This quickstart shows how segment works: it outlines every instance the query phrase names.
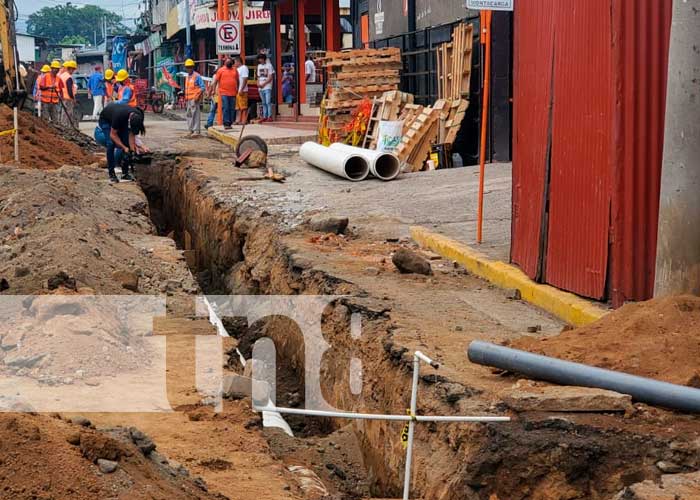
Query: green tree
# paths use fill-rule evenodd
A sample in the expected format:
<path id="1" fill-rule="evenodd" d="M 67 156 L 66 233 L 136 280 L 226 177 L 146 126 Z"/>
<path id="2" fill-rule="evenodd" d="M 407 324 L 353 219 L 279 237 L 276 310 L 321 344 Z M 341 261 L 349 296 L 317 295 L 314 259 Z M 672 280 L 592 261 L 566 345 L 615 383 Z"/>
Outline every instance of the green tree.
<path id="1" fill-rule="evenodd" d="M 58 43 L 68 45 L 89 45 L 90 41 L 86 38 L 81 35 L 69 35 L 71 36 L 66 36 Z"/>
<path id="2" fill-rule="evenodd" d="M 45 7 L 29 16 L 27 24 L 27 30 L 29 34 L 48 38 L 53 43 L 59 43 L 66 37 L 80 36 L 87 40 L 93 40 L 96 31 L 101 39 L 103 20 L 107 22 L 107 34 L 128 33 L 129 29 L 122 23 L 119 15 L 94 5 L 85 5 L 79 8 L 69 3 L 52 7 Z"/>

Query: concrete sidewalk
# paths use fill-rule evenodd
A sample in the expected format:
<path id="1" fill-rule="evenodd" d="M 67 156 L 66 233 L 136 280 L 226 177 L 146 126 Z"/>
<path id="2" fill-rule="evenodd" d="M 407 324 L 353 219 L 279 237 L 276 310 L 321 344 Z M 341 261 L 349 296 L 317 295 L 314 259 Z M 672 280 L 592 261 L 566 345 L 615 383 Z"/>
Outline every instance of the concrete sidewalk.
<path id="1" fill-rule="evenodd" d="M 269 145 L 300 145 L 308 141 L 315 141 L 317 137 L 316 127 L 300 127 L 297 123 L 274 122 L 263 124 L 252 124 L 246 125 L 242 135 L 254 135 L 260 137 Z M 208 129 L 208 136 L 232 147 L 236 147 L 238 139 L 241 135 L 241 126 L 235 126 L 230 130 L 226 130 L 220 126 L 215 126 Z"/>

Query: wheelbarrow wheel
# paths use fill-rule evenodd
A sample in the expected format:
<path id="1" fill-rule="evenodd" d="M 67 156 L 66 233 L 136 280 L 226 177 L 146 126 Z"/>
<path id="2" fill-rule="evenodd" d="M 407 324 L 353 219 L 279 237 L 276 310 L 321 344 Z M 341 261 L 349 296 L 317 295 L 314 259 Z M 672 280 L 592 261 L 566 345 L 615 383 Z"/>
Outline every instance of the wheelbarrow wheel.
<path id="1" fill-rule="evenodd" d="M 267 155 L 268 153 L 268 147 L 266 143 L 263 139 L 258 136 L 252 135 L 249 135 L 242 137 L 237 146 L 236 152 L 238 156 L 242 156 L 247 150 L 254 151 L 260 151 Z"/>

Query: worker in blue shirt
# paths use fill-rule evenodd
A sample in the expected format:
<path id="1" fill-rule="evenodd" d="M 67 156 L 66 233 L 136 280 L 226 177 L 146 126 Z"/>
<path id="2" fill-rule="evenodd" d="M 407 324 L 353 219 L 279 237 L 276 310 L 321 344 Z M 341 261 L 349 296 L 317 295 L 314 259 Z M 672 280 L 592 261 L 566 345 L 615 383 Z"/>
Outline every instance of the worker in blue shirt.
<path id="1" fill-rule="evenodd" d="M 96 120 L 104 107 L 105 88 L 103 75 L 101 66 L 97 65 L 95 68 L 88 81 L 88 96 L 93 99 L 94 104 L 92 116 Z"/>

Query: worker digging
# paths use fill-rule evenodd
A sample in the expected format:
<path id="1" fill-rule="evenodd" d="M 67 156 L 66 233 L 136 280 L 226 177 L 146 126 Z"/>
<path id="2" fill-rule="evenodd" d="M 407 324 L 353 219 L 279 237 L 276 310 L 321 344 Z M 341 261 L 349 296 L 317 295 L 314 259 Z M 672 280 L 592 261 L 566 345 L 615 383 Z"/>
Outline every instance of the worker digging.
<path id="1" fill-rule="evenodd" d="M 120 6 L 89 0 L 64 5 L 0 0 L 0 399 L 0 499 L 465 500 L 700 500 L 700 241 L 697 193 L 700 135 L 696 92 L 700 0 L 638 0 L 632 9 L 622 0 L 444 0 L 212 2 L 138 1 Z"/>

